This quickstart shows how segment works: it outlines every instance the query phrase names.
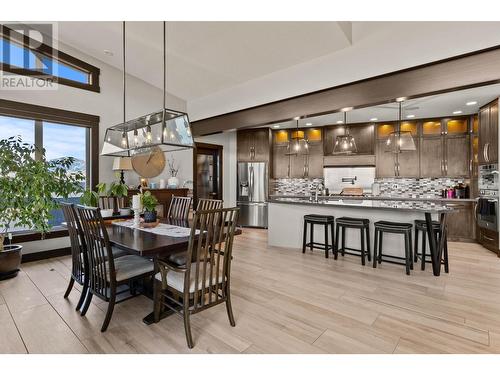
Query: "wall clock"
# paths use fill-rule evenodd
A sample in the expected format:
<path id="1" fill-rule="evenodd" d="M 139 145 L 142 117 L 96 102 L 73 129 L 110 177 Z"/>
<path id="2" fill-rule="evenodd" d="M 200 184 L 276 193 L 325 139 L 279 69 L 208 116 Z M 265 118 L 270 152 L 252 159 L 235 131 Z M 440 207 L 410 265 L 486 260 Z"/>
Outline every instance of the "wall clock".
<path id="1" fill-rule="evenodd" d="M 131 157 L 132 164 L 133 170 L 141 176 L 147 178 L 152 178 L 157 176 L 164 170 L 165 166 L 165 157 L 163 151 L 157 146 L 150 148 L 143 151 L 140 151 Z"/>

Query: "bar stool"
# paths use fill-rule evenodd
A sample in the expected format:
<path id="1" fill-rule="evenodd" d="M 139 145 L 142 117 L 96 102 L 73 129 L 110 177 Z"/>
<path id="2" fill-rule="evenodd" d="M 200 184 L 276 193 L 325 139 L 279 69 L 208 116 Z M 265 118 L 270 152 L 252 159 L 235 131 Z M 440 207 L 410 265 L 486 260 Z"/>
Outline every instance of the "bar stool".
<path id="1" fill-rule="evenodd" d="M 359 218 L 342 217 L 336 219 L 336 234 L 334 252 L 334 259 L 338 259 L 338 252 L 340 249 L 342 257 L 347 252 L 344 250 L 349 250 L 348 254 L 361 256 L 362 265 L 365 265 L 365 259 L 366 255 L 371 262 L 370 244 L 369 223 L 369 219 Z M 357 249 L 346 247 L 346 238 L 345 236 L 347 228 L 355 229 L 359 229 L 361 236 L 361 249 Z M 342 238 L 342 246 L 339 250 L 338 244 L 339 240 L 339 233 L 340 227 L 342 230 L 341 234 Z M 365 251 L 365 235 L 366 239 L 367 248 Z"/>
<path id="2" fill-rule="evenodd" d="M 373 263 L 373 268 L 376 268 L 377 262 L 382 264 L 383 257 L 394 259 L 405 260 L 406 274 L 410 276 L 410 269 L 413 269 L 412 240 L 411 241 L 412 233 L 412 229 L 413 225 L 410 223 L 404 223 L 384 221 L 379 221 L 374 224 L 375 228 L 374 254 Z M 383 239 L 383 233 L 387 233 L 400 234 L 404 235 L 405 245 L 405 258 L 401 257 L 389 255 L 383 255 L 382 249 Z M 397 264 L 403 264 L 399 262 L 388 260 L 383 260 L 387 262 Z"/>
<path id="3" fill-rule="evenodd" d="M 426 259 L 432 255 L 426 253 L 427 233 L 427 224 L 425 220 L 415 220 L 414 224 L 415 228 L 415 232 L 414 261 L 417 262 L 419 257 L 421 260 L 421 270 L 425 270 L 425 263 L 432 263 L 432 261 Z M 436 242 L 441 241 L 442 234 L 440 222 L 436 221 L 433 221 L 432 224 L 433 233 L 435 237 Z M 444 258 L 441 262 L 444 263 L 446 273 L 449 273 L 448 253 L 446 233 L 443 251 Z M 418 237 L 421 230 L 422 234 L 422 253 L 419 253 Z"/>
<path id="4" fill-rule="evenodd" d="M 334 223 L 335 221 L 334 216 L 311 214 L 308 215 L 304 215 L 304 223 L 303 240 L 302 253 L 306 253 L 305 252 L 306 247 L 309 247 L 311 251 L 315 248 L 325 250 L 325 258 L 328 258 L 328 255 L 330 248 L 333 252 L 334 232 Z M 325 234 L 325 243 L 314 242 L 314 224 L 322 225 L 324 226 Z M 310 242 L 306 243 L 307 228 L 307 224 L 311 225 L 310 226 Z M 332 245 L 329 245 L 328 234 L 328 226 L 330 226 L 331 236 Z"/>

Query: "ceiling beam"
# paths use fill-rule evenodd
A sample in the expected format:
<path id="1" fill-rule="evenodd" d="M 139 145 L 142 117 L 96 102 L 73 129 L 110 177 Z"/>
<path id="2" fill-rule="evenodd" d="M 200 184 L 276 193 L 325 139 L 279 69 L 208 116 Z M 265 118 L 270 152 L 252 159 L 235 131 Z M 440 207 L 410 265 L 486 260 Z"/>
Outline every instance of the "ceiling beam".
<path id="1" fill-rule="evenodd" d="M 336 112 L 346 107 L 360 108 L 392 102 L 398 97 L 413 98 L 476 87 L 500 82 L 500 45 L 494 47 L 386 74 L 310 93 L 192 122 L 194 136 L 201 136 L 231 130 L 258 126 L 278 122 L 288 121 L 296 117 L 311 117 Z"/>

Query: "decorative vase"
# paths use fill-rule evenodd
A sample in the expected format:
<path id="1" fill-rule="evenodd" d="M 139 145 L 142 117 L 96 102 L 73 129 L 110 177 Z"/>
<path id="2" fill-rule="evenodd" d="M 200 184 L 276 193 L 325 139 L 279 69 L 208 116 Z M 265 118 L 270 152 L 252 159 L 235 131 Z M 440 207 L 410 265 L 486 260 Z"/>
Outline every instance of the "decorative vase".
<path id="1" fill-rule="evenodd" d="M 174 176 L 172 177 L 170 177 L 167 182 L 168 182 L 168 186 L 171 188 L 177 188 L 179 185 L 179 181 L 178 177 Z"/>
<path id="2" fill-rule="evenodd" d="M 4 249 L 0 253 L 0 280 L 2 280 L 14 277 L 18 274 L 22 256 L 22 245 L 4 245 Z"/>
<path id="3" fill-rule="evenodd" d="M 144 214 L 144 222 L 147 223 L 156 222 L 157 218 L 157 212 L 155 211 L 145 211 Z"/>

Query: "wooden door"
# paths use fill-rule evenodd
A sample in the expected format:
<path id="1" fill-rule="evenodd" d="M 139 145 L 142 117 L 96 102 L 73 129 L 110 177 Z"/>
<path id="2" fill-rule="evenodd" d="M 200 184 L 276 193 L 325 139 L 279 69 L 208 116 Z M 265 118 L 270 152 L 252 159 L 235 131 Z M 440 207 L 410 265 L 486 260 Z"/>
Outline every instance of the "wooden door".
<path id="1" fill-rule="evenodd" d="M 479 140 L 478 155 L 479 163 L 483 164 L 487 163 L 486 151 L 487 143 L 489 142 L 490 134 L 490 107 L 483 107 L 479 112 Z"/>
<path id="2" fill-rule="evenodd" d="M 489 163 L 498 163 L 498 128 L 499 122 L 498 101 L 490 106 L 489 132 L 489 145 L 487 150 L 487 154 Z"/>
<path id="3" fill-rule="evenodd" d="M 377 142 L 376 165 L 376 175 L 378 178 L 387 177 L 395 177 L 396 174 L 395 169 L 395 154 L 389 152 L 385 152 L 386 140 L 379 140 Z"/>
<path id="4" fill-rule="evenodd" d="M 273 148 L 273 178 L 277 179 L 278 178 L 289 178 L 290 156 L 286 154 L 288 149 L 286 145 L 275 145 Z"/>
<path id="5" fill-rule="evenodd" d="M 405 151 L 397 154 L 397 171 L 398 177 L 419 177 L 420 168 L 419 163 L 419 139 L 414 139 L 416 150 L 414 151 Z"/>
<path id="6" fill-rule="evenodd" d="M 309 143 L 309 154 L 307 158 L 306 177 L 313 178 L 323 178 L 323 143 Z"/>
<path id="7" fill-rule="evenodd" d="M 237 134 L 237 160 L 240 162 L 247 162 L 252 161 L 253 154 L 252 149 L 253 142 L 252 139 L 252 132 L 248 131 L 239 131 Z"/>
<path id="8" fill-rule="evenodd" d="M 251 133 L 251 141 L 253 149 L 253 160 L 261 162 L 270 162 L 271 137 L 270 128 L 263 128 L 261 129 L 253 130 Z"/>
<path id="9" fill-rule="evenodd" d="M 423 137 L 425 138 L 421 138 L 420 155 L 421 153 L 420 166 L 420 177 L 441 177 L 443 174 L 443 152 L 442 137 L 431 137 L 427 138 Z"/>
<path id="10" fill-rule="evenodd" d="M 445 175 L 448 177 L 469 177 L 470 175 L 471 162 L 470 151 L 470 138 L 468 135 L 462 136 L 451 136 L 447 135 L 445 138 L 445 162 L 444 166 L 445 170 Z"/>

